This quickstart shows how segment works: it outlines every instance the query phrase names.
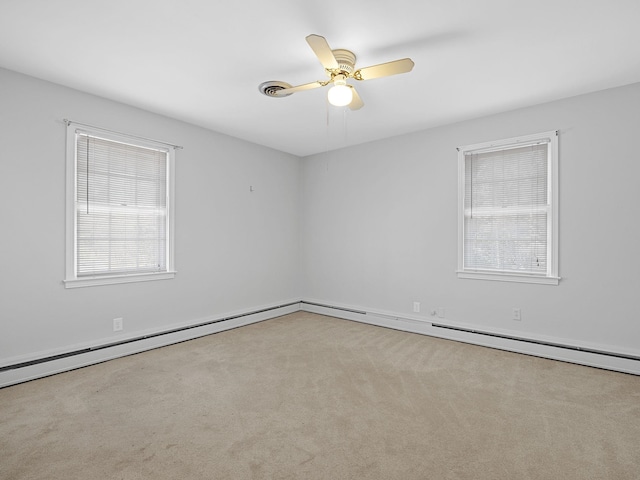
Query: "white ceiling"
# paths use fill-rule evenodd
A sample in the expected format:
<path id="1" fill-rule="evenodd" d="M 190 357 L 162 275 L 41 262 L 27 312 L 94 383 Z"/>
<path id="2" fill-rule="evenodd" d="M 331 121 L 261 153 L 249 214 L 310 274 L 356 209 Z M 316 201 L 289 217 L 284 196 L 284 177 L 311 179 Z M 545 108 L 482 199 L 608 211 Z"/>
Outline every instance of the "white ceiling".
<path id="1" fill-rule="evenodd" d="M 0 66 L 165 115 L 300 156 L 405 133 L 534 104 L 640 81 L 640 0 L 348 0 L 237 0 L 233 1 L 193 0 L 0 0 Z M 416 64 L 411 73 L 356 83 L 365 106 L 358 112 L 326 106 L 326 88 L 300 92 L 285 98 L 270 98 L 259 93 L 258 84 L 272 79 L 296 85 L 324 79 L 324 70 L 304 39 L 311 33 L 325 36 L 332 48 L 348 48 L 358 56 L 356 69 L 410 56 Z"/>

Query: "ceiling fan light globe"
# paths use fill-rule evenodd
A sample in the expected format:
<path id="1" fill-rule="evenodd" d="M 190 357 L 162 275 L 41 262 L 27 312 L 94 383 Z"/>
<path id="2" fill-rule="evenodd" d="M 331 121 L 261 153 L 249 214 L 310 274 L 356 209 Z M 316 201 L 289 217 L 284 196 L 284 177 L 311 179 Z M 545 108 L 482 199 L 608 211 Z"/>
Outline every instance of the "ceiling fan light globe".
<path id="1" fill-rule="evenodd" d="M 334 85 L 328 92 L 328 99 L 329 103 L 335 106 L 345 106 L 350 104 L 353 98 L 353 94 L 351 88 L 345 85 Z"/>

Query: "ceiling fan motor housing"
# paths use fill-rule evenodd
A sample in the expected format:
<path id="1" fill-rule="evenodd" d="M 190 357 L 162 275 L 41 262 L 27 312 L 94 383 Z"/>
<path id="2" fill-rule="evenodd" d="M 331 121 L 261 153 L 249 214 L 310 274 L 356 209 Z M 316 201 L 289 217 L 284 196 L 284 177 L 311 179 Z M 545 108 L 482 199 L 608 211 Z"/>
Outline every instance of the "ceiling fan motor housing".
<path id="1" fill-rule="evenodd" d="M 347 73 L 347 76 L 351 76 L 353 72 L 355 67 L 356 57 L 354 53 L 348 50 L 342 49 L 337 49 L 335 50 L 331 50 L 339 66 L 339 70 Z"/>

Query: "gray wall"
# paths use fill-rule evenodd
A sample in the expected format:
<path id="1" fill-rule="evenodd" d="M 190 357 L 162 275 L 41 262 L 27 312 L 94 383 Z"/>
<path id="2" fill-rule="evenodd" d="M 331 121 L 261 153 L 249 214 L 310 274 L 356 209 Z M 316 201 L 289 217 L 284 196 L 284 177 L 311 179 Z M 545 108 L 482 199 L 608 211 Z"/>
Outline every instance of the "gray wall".
<path id="1" fill-rule="evenodd" d="M 2 150 L 0 185 L 0 212 L 2 268 L 0 283 L 0 364 L 23 357 L 27 358 L 80 345 L 91 345 L 138 332 L 156 331 L 175 324 L 195 322 L 231 312 L 245 311 L 298 298 L 298 248 L 299 158 L 170 119 L 6 70 L 0 69 L 0 131 Z M 176 279 L 121 285 L 67 289 L 63 285 L 65 258 L 65 131 L 64 118 L 183 145 L 176 155 Z M 112 333 L 112 318 L 124 317 L 125 331 Z"/>
<path id="2" fill-rule="evenodd" d="M 634 301 L 638 293 L 640 196 L 636 187 L 640 166 L 634 144 L 640 123 L 640 84 L 614 89 L 300 159 L 296 157 L 0 68 L 0 134 L 3 147 L 0 180 L 2 276 L 0 282 L 0 364 L 135 334 L 299 299 L 430 319 L 429 308 L 444 307 L 446 320 L 526 335 L 639 353 L 640 324 Z M 176 159 L 176 278 L 172 280 L 74 289 L 64 289 L 65 213 L 65 118 L 183 145 Z M 550 286 L 456 279 L 457 253 L 457 183 L 456 146 L 549 130 L 560 129 L 560 286 Z M 125 332 L 112 333 L 112 318 L 124 316 Z M 522 308 L 522 322 L 510 320 L 513 307 Z M 422 302 L 422 313 L 412 314 L 413 301 Z"/>
<path id="3" fill-rule="evenodd" d="M 640 158 L 635 145 L 640 132 L 640 84 L 636 84 L 380 141 L 304 158 L 302 172 L 303 210 L 301 217 L 303 297 L 314 301 L 411 316 L 414 300 L 422 303 L 422 312 L 416 315 L 428 320 L 431 307 L 444 307 L 446 320 L 517 334 L 586 345 L 608 346 L 616 350 L 640 353 L 640 320 L 635 301 L 640 292 L 638 248 L 640 244 L 640 195 L 638 189 Z M 455 272 L 457 265 L 457 146 L 560 129 L 560 286 L 551 286 L 457 279 Z M 514 307 L 522 308 L 522 322 L 511 320 Z"/>

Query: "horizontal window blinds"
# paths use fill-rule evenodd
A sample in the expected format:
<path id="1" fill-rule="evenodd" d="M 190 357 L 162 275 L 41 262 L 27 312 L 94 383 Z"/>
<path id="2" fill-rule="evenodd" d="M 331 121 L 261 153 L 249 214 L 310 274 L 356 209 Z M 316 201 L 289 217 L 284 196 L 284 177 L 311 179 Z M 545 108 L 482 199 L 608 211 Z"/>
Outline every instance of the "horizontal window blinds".
<path id="1" fill-rule="evenodd" d="M 539 275 L 547 275 L 547 250 L 550 209 L 548 197 L 548 143 L 527 146 L 480 153 L 466 153 L 464 160 L 464 252 L 463 256 L 464 268 L 469 270 L 509 272 Z"/>
<path id="2" fill-rule="evenodd" d="M 76 144 L 76 221 L 76 265 L 78 277 L 86 276 L 162 272 L 167 271 L 167 152 L 118 142 L 78 133 Z"/>

